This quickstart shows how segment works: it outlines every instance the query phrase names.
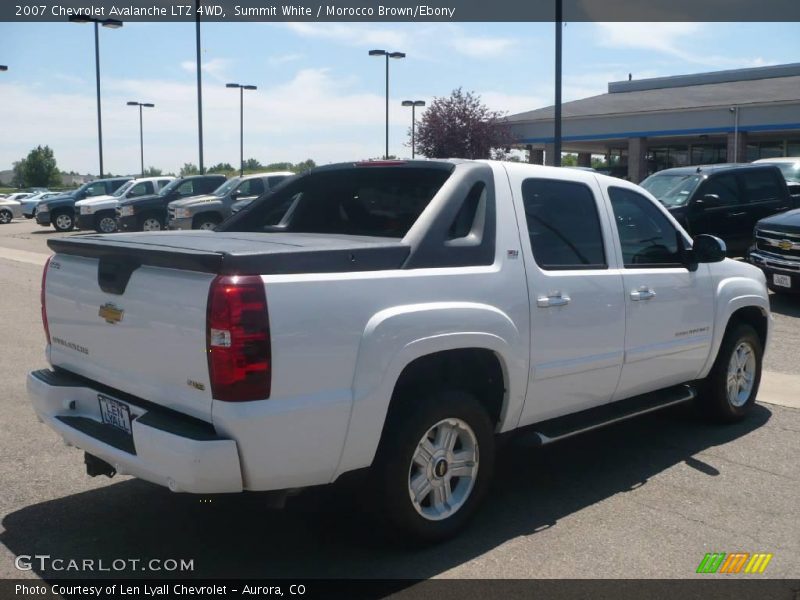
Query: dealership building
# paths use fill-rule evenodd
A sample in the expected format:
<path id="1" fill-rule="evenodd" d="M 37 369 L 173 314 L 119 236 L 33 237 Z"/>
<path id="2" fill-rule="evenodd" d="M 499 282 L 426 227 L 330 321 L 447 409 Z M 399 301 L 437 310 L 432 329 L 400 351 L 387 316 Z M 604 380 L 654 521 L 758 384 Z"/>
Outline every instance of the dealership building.
<path id="1" fill-rule="evenodd" d="M 747 162 L 761 158 L 784 156 L 800 156 L 800 63 L 637 80 L 610 82 L 605 94 L 564 103 L 562 107 L 562 152 L 577 153 L 579 166 L 590 166 L 592 155 L 605 155 L 610 165 L 616 165 L 614 174 L 638 182 L 653 172 L 672 167 L 727 162 Z M 553 164 L 554 110 L 552 106 L 509 116 L 506 120 L 517 148 L 527 149 L 530 163 Z"/>

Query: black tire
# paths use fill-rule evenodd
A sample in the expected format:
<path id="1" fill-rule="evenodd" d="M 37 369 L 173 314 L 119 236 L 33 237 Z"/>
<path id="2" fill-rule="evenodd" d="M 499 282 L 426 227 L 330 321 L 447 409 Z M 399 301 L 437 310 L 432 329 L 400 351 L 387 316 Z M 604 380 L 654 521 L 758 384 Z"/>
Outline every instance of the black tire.
<path id="1" fill-rule="evenodd" d="M 0 212 L 0 224 L 6 224 L 10 223 L 13 219 L 13 214 L 10 210 L 6 209 L 2 209 Z"/>
<path id="2" fill-rule="evenodd" d="M 763 348 L 758 334 L 752 326 L 742 323 L 730 324 L 722 342 L 713 367 L 701 386 L 700 405 L 706 415 L 718 422 L 733 422 L 740 421 L 752 410 L 759 388 L 762 370 Z M 734 354 L 743 345 L 752 352 L 754 360 L 754 368 L 752 372 L 752 383 L 747 390 L 742 390 L 735 400 L 730 399 L 733 393 L 729 393 L 728 378 Z M 736 371 L 736 377 L 740 376 L 743 372 Z"/>
<path id="3" fill-rule="evenodd" d="M 51 215 L 51 222 L 55 230 L 61 232 L 65 232 L 72 231 L 75 226 L 75 222 L 74 215 L 68 211 L 59 211 Z"/>
<path id="4" fill-rule="evenodd" d="M 201 230 L 204 229 L 212 230 L 221 222 L 221 218 L 219 216 L 211 214 L 201 214 L 194 218 L 192 228 Z"/>
<path id="5" fill-rule="evenodd" d="M 95 222 L 95 231 L 99 233 L 113 233 L 118 230 L 115 218 L 112 213 L 101 214 L 96 215 Z"/>
<path id="6" fill-rule="evenodd" d="M 453 390 L 442 390 L 415 398 L 402 398 L 390 413 L 371 473 L 373 483 L 380 496 L 381 517 L 404 540 L 419 543 L 432 543 L 442 541 L 455 535 L 475 512 L 484 496 L 491 481 L 494 464 L 494 434 L 492 424 L 485 409 L 471 393 Z M 426 433 L 445 420 L 467 425 L 475 440 L 477 471 L 474 478 L 453 476 L 444 483 L 451 492 L 451 501 L 458 502 L 458 495 L 463 497 L 460 506 L 450 515 L 436 520 L 423 516 L 420 511 L 427 510 L 433 511 L 433 491 L 424 500 L 430 506 L 417 508 L 411 498 L 410 482 L 415 471 L 418 475 L 423 472 L 414 461 L 414 456 Z M 448 464 L 446 459 L 443 469 L 439 469 L 442 458 L 429 462 L 440 485 L 447 475 Z M 460 436 L 453 452 L 464 450 L 467 446 L 462 444 Z"/>
<path id="7" fill-rule="evenodd" d="M 140 231 L 161 231 L 166 229 L 164 220 L 156 215 L 151 214 L 141 215 L 138 221 Z M 158 228 L 154 227 L 157 223 Z"/>

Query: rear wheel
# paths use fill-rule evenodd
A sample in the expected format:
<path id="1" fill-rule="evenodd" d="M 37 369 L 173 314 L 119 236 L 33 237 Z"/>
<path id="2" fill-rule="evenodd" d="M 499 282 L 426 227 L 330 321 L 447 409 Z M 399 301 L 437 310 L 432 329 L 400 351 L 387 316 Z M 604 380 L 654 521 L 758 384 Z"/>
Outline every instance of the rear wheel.
<path id="1" fill-rule="evenodd" d="M 432 393 L 424 397 L 404 399 L 388 421 L 372 472 L 374 483 L 381 496 L 384 516 L 398 533 L 415 541 L 436 542 L 452 537 L 460 530 L 475 511 L 485 493 L 492 476 L 494 456 L 494 433 L 488 414 L 475 397 L 470 393 L 452 390 Z"/>
<path id="2" fill-rule="evenodd" d="M 7 209 L 2 209 L 0 212 L 0 224 L 7 224 L 11 222 L 13 218 L 12 212 Z"/>
<path id="3" fill-rule="evenodd" d="M 51 218 L 54 227 L 56 231 L 63 232 L 71 231 L 74 227 L 74 218 L 72 214 L 68 212 L 59 212 Z"/>
<path id="4" fill-rule="evenodd" d="M 141 218 L 140 223 L 140 229 L 143 231 L 160 231 L 165 229 L 163 222 L 157 217 L 150 215 Z"/>
<path id="5" fill-rule="evenodd" d="M 760 383 L 762 367 L 763 349 L 760 339 L 752 326 L 741 323 L 730 326 L 725 335 L 713 367 L 705 381 L 703 393 L 700 399 L 703 409 L 716 420 L 724 422 L 734 422 L 742 419 L 753 407 Z"/>

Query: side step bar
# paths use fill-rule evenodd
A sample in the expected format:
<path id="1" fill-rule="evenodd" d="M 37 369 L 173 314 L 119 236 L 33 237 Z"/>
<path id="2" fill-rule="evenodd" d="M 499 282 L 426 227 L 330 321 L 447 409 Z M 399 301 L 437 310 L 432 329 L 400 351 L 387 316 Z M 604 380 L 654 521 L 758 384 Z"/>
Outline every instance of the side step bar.
<path id="1" fill-rule="evenodd" d="M 661 409 L 691 401 L 697 396 L 697 391 L 692 385 L 684 384 L 647 394 L 636 396 L 619 401 L 530 425 L 522 435 L 527 441 L 537 446 L 541 446 L 565 439 L 584 432 Z"/>

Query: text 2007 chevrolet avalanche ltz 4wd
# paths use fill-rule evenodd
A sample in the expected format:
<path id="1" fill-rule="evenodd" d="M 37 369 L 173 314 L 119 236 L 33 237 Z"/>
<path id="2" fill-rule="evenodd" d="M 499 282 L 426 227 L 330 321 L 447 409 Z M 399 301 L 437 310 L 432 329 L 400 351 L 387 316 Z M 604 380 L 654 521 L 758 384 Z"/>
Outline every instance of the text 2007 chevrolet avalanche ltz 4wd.
<path id="1" fill-rule="evenodd" d="M 212 231 L 99 235 L 49 240 L 55 253 L 44 269 L 41 308 L 51 369 L 30 373 L 27 386 L 37 415 L 69 443 L 85 451 L 89 474 L 127 473 L 181 492 L 208 493 L 290 489 L 332 482 L 345 473 L 367 467 L 384 516 L 406 535 L 431 542 L 454 534 L 477 508 L 491 479 L 496 435 L 523 427 L 539 444 L 548 444 L 603 424 L 685 402 L 695 402 L 720 421 L 744 418 L 754 404 L 771 320 L 764 275 L 755 266 L 726 259 L 724 243 L 706 234 L 691 240 L 663 207 L 637 185 L 595 173 L 522 164 L 456 160 L 352 163 L 321 167 L 288 181 Z"/>

